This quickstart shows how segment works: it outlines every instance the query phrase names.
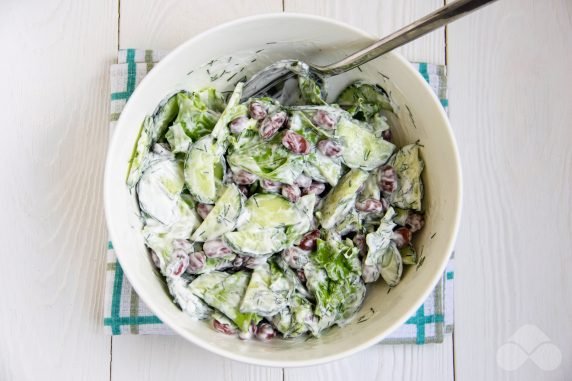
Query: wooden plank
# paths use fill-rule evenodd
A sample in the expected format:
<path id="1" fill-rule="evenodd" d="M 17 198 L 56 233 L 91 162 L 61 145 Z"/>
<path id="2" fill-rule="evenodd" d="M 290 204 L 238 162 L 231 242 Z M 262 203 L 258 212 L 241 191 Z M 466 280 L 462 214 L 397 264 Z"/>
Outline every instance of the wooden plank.
<path id="1" fill-rule="evenodd" d="M 443 5 L 443 0 L 402 0 L 398 1 L 382 0 L 362 0 L 358 2 L 345 0 L 316 0 L 312 1 L 302 0 L 285 0 L 285 11 L 292 12 L 308 13 L 332 18 L 355 26 L 377 36 L 385 36 L 395 31 L 413 21 L 427 14 Z M 407 58 L 413 61 L 425 61 L 440 64 L 445 64 L 445 48 L 444 29 L 440 29 L 425 36 L 397 50 Z"/>
<path id="2" fill-rule="evenodd" d="M 383 379 L 412 380 L 422 379 L 431 380 L 452 380 L 454 376 L 453 367 L 453 342 L 450 336 L 443 344 L 419 346 L 412 345 L 376 346 L 344 360 L 321 366 L 299 369 L 285 369 L 285 379 L 290 380 L 377 380 Z M 353 25 L 375 35 L 383 36 L 443 5 L 441 0 L 432 0 L 382 1 L 374 0 L 360 1 L 358 6 L 356 2 L 341 0 L 334 1 L 328 0 L 313 1 L 297 0 L 285 0 L 285 10 L 289 12 L 309 13 L 333 18 Z M 445 62 L 445 45 L 444 30 L 439 30 L 403 47 L 399 51 L 412 61 L 421 60 L 441 64 Z"/>
<path id="3" fill-rule="evenodd" d="M 191 344 L 179 337 L 159 336 L 123 336 L 114 338 L 113 345 L 112 380 L 138 380 L 143 381 L 150 380 L 207 380 L 211 381 L 226 380 L 282 380 L 282 369 L 274 368 L 253 366 L 226 359 Z"/>
<path id="4" fill-rule="evenodd" d="M 463 164 L 465 197 L 462 227 L 457 241 L 456 316 L 455 354 L 458 379 L 501 380 L 569 380 L 572 369 L 572 277 L 572 153 L 569 146 L 572 141 L 572 75 L 572 3 L 567 0 L 535 1 L 503 0 L 450 26 L 448 34 L 451 119 L 458 141 Z M 518 329 L 526 325 L 536 326 L 514 341 L 536 359 L 537 364 L 529 360 L 512 372 L 505 370 L 508 360 L 497 360 L 498 351 Z M 538 330 L 544 333 L 556 347 L 538 345 Z M 513 352 L 509 359 L 516 361 L 519 353 Z"/>
<path id="5" fill-rule="evenodd" d="M 342 360 L 319 366 L 303 368 L 285 369 L 285 381 L 313 380 L 317 381 L 324 380 L 358 380 L 363 381 L 386 380 L 436 380 L 445 381 L 454 379 L 452 344 L 452 338 L 449 334 L 443 344 L 428 344 L 423 346 L 413 345 L 398 345 L 390 346 L 378 345 Z"/>
<path id="6" fill-rule="evenodd" d="M 111 375 L 113 380 L 127 380 L 136 379 L 147 380 L 164 379 L 173 380 L 190 378 L 216 380 L 238 379 L 253 380 L 282 380 L 282 369 L 256 367 L 225 359 L 210 353 L 177 337 L 157 337 L 117 337 L 113 339 L 113 363 Z M 189 38 L 209 28 L 230 20 L 260 13 L 282 11 L 282 0 L 267 1 L 247 0 L 228 2 L 187 1 L 177 0 L 166 1 L 158 0 L 121 0 L 120 35 L 120 46 L 124 48 L 130 47 L 139 48 L 172 49 Z"/>
<path id="7" fill-rule="evenodd" d="M 219 1 L 193 0 L 189 1 L 179 0 L 121 0 L 120 34 L 120 48 L 164 49 L 171 50 L 191 37 L 212 27 L 228 21 L 256 14 L 282 11 L 282 0 L 257 0 Z"/>
<path id="8" fill-rule="evenodd" d="M 0 44 L 3 50 L 0 71 L 2 113 L 0 113 L 4 144 L 0 152 L 0 171 L 3 179 L 0 187 L 2 260 L 0 268 L 0 285 L 2 305 L 0 310 L 0 380 L 103 380 L 109 378 L 110 338 L 103 334 L 103 289 L 106 233 L 103 220 L 102 189 L 103 169 L 108 138 L 109 98 L 109 65 L 114 59 L 117 46 L 117 1 L 79 2 L 71 0 L 47 0 L 42 2 L 1 2 L 0 7 Z"/>

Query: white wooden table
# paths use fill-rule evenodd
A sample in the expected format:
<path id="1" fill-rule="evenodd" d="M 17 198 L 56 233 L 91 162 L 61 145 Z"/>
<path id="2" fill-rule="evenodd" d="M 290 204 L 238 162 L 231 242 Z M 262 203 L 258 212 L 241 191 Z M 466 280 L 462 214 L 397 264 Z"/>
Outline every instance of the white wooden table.
<path id="1" fill-rule="evenodd" d="M 482 11 L 401 49 L 406 58 L 449 64 L 450 114 L 463 162 L 465 191 L 464 214 L 457 244 L 455 334 L 440 345 L 376 346 L 350 358 L 323 366 L 301 369 L 275 369 L 250 366 L 221 358 L 173 337 L 108 337 L 103 334 L 101 318 L 106 234 L 102 204 L 102 174 L 108 136 L 109 66 L 115 60 L 118 47 L 171 49 L 188 38 L 212 26 L 238 17 L 267 12 L 302 12 L 334 17 L 381 36 L 443 4 L 441 0 L 328 0 L 258 0 L 224 1 L 190 0 L 59 0 L 27 1 L 6 0 L 0 1 L 0 126 L 4 142 L 0 151 L 0 255 L 0 380 L 306 380 L 501 380 L 563 380 L 572 378 L 572 77 L 572 0 L 502 0 Z M 528 350 L 542 365 L 529 360 L 516 370 L 506 371 L 506 360 L 497 360 L 498 351 L 520 327 L 528 325 L 545 334 L 562 357 L 555 370 L 547 370 L 545 358 L 556 358 L 532 349 Z"/>

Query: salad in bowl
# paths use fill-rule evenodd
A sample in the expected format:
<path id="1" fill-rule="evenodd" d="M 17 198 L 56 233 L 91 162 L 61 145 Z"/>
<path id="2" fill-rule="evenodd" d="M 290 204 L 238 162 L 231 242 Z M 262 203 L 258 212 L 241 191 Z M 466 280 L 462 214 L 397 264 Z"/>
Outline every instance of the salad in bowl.
<path id="1" fill-rule="evenodd" d="M 216 331 L 246 339 L 291 338 L 306 334 L 317 337 L 333 325 L 343 326 L 354 318 L 366 295 L 366 284 L 381 281 L 394 288 L 400 281 L 404 266 L 417 264 L 418 256 L 412 242 L 412 235 L 423 227 L 423 184 L 421 176 L 424 167 L 419 144 L 414 143 L 399 147 L 392 142 L 392 131 L 401 127 L 383 87 L 358 81 L 346 87 L 332 104 L 327 104 L 317 83 L 302 76 L 298 80 L 300 97 L 294 104 L 284 105 L 271 97 L 256 97 L 241 103 L 243 82 L 239 82 L 227 100 L 212 87 L 196 91 L 179 91 L 165 98 L 143 122 L 130 163 L 127 184 L 137 196 L 142 222 L 141 232 L 153 263 L 165 279 L 174 302 L 193 319 L 208 321 Z"/>
<path id="2" fill-rule="evenodd" d="M 295 102 L 263 97 L 241 99 L 241 84 L 260 70 L 280 60 L 298 60 L 319 65 L 339 60 L 376 39 L 362 31 L 330 19 L 296 14 L 274 14 L 246 18 L 216 27 L 191 39 L 161 60 L 138 85 L 118 119 L 107 157 L 104 192 L 107 226 L 122 270 L 140 298 L 162 322 L 186 340 L 224 357 L 257 365 L 285 367 L 315 365 L 347 356 L 385 339 L 415 313 L 442 276 L 452 249 L 460 218 L 461 176 L 457 147 L 444 110 L 430 87 L 406 60 L 392 52 L 327 81 L 328 96 L 312 81 L 295 82 L 300 96 Z"/>

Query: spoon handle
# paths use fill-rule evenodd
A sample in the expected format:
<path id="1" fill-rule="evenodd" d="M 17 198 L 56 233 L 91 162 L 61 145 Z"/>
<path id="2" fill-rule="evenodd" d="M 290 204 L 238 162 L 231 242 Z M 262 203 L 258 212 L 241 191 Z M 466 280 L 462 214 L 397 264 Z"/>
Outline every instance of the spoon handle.
<path id="1" fill-rule="evenodd" d="M 322 75 L 329 76 L 336 75 L 352 69 L 399 47 L 472 12 L 497 0 L 458 0 L 440 8 L 391 34 L 379 40 L 373 44 L 335 63 L 325 66 L 316 66 Z"/>

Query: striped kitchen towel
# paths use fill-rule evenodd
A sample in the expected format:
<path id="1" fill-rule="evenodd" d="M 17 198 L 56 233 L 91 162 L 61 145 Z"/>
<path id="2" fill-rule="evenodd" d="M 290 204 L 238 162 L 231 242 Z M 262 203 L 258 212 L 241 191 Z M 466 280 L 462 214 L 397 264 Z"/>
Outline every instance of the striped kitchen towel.
<path id="1" fill-rule="evenodd" d="M 116 257 L 112 243 L 109 241 L 107 251 L 107 262 L 104 316 L 104 325 L 107 333 L 112 335 L 131 334 L 173 334 L 172 330 L 161 322 L 139 298 L 127 280 Z M 454 278 L 453 259 L 451 259 L 443 276 L 422 306 L 402 326 L 381 342 L 381 344 L 399 344 L 412 343 L 421 344 L 442 342 L 445 335 L 453 331 L 453 282 Z M 119 51 L 117 64 L 111 65 L 111 109 L 110 126 L 112 132 L 123 108 L 137 85 L 153 67 L 167 52 L 163 51 L 126 49 Z M 446 71 L 444 66 L 424 63 L 413 64 L 435 91 L 445 109 L 447 109 L 446 84 Z"/>

